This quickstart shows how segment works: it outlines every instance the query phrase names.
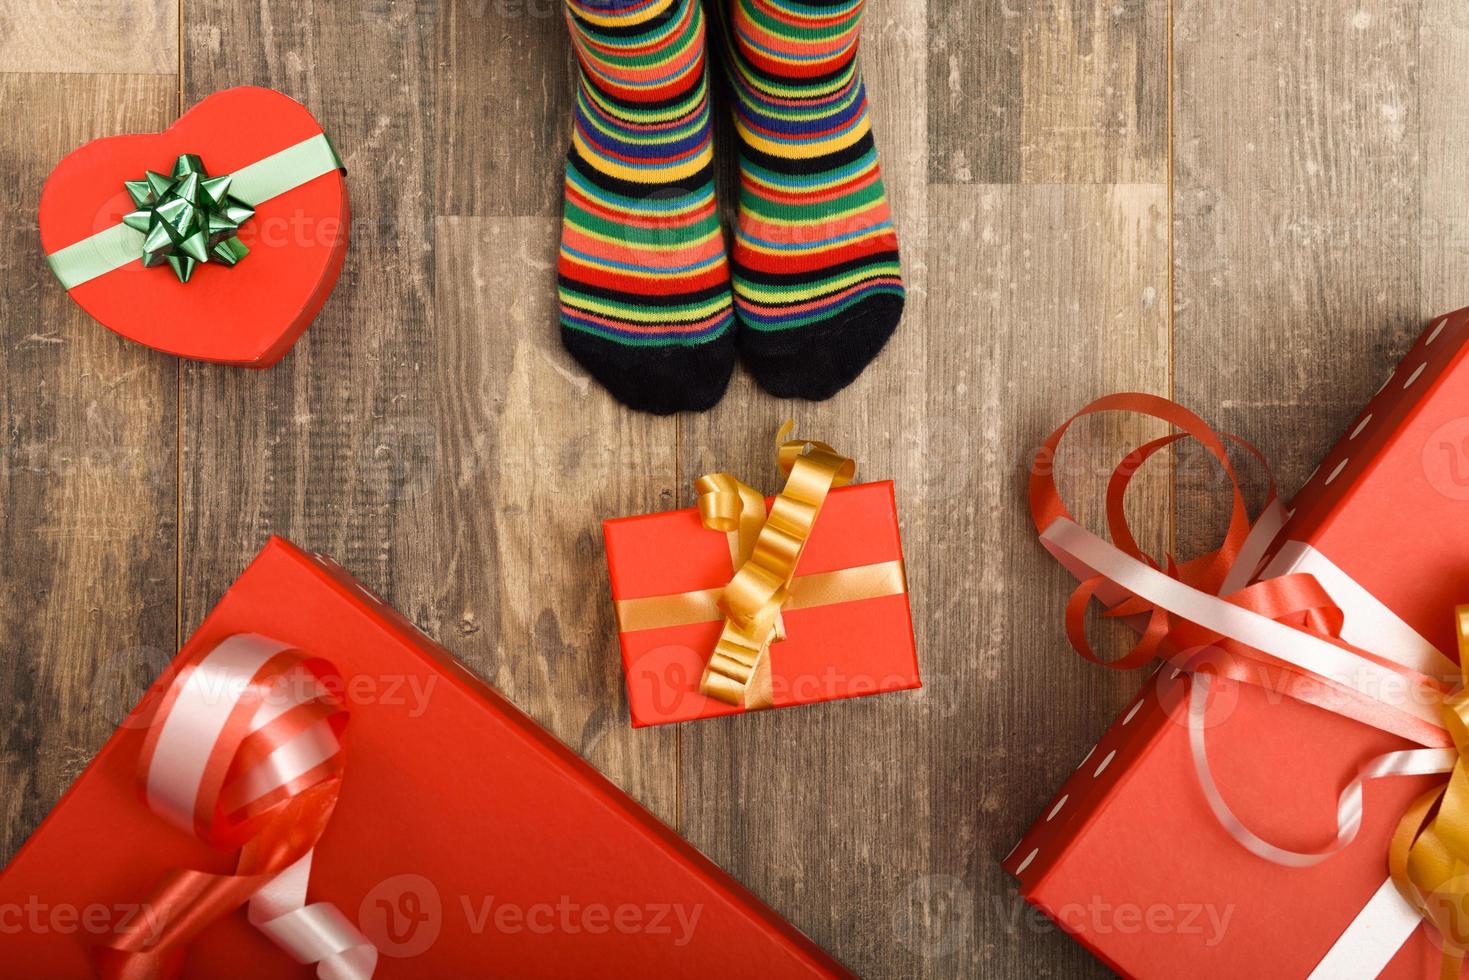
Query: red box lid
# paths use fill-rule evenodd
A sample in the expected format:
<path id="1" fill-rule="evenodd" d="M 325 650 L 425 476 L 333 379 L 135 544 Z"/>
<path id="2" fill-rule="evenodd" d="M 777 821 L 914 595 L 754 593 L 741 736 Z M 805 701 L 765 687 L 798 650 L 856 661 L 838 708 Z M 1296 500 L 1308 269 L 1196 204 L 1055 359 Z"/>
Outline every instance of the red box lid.
<path id="1" fill-rule="evenodd" d="M 309 900 L 333 902 L 381 948 L 378 977 L 738 976 L 751 978 L 848 976 L 844 968 L 334 564 L 274 537 L 178 654 L 196 658 L 230 633 L 259 632 L 331 660 L 341 672 L 351 717 L 345 733 L 346 771 L 338 806 L 316 853 Z M 148 705 L 163 689 L 154 686 L 0 876 L 0 920 L 7 976 L 91 977 L 88 947 L 105 938 L 107 921 L 143 900 L 164 871 L 182 866 L 227 872 L 234 862 L 155 817 L 138 798 L 136 772 Z M 243 909 L 211 925 L 190 949 L 187 977 L 311 976 L 249 925 Z"/>

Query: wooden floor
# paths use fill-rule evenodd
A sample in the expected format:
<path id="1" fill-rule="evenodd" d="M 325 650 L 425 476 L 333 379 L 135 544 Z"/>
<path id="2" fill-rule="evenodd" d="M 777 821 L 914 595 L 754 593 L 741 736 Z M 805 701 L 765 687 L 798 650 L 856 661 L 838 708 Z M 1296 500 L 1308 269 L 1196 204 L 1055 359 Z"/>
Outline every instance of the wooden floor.
<path id="1" fill-rule="evenodd" d="M 1469 0 L 870 0 L 863 55 L 910 287 L 908 315 L 888 350 L 854 386 L 823 405 L 778 403 L 740 377 L 710 414 L 661 420 L 621 411 L 562 352 L 554 328 L 553 271 L 572 74 L 558 0 L 117 0 L 0 0 L 0 433 L 0 859 L 13 853 L 270 532 L 330 553 L 852 968 L 868 977 L 1095 976 L 1105 972 L 1075 944 L 1027 915 L 997 863 L 1141 681 L 1082 665 L 1062 639 L 1063 576 L 1034 542 L 1021 500 L 1029 452 L 1063 416 L 1097 394 L 1128 388 L 1170 394 L 1264 447 L 1293 491 L 1431 314 L 1469 304 Z M 769 439 L 784 417 L 860 459 L 860 476 L 896 479 L 926 688 L 922 692 L 641 732 L 629 729 L 599 536 L 600 518 L 691 504 L 691 480 L 715 466 L 773 483 Z M 244 82 L 275 86 L 311 106 L 346 158 L 356 224 L 346 272 L 317 322 L 282 364 L 260 374 L 180 362 L 122 342 L 83 316 L 46 272 L 33 219 L 42 179 L 65 152 L 93 136 L 161 128 L 207 93 Z M 1134 515 L 1186 552 L 1210 540 L 1217 482 L 1204 468 L 1178 464 L 1141 487 Z M 1092 428 L 1067 475 L 1075 493 L 1095 498 L 1133 427 Z"/>

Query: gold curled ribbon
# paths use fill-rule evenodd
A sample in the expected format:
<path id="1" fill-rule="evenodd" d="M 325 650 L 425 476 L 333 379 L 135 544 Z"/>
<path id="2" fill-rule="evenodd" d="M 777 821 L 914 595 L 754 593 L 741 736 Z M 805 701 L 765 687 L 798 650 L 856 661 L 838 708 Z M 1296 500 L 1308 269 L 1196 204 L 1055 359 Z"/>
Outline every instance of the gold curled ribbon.
<path id="1" fill-rule="evenodd" d="M 849 484 L 855 475 L 855 462 L 821 441 L 787 440 L 794 423 L 789 420 L 779 430 L 777 462 L 788 481 L 766 514 L 763 496 L 728 473 L 707 474 L 696 481 L 699 508 L 705 527 L 728 534 L 735 573 L 716 603 L 725 620 L 722 632 L 701 678 L 700 691 L 705 695 L 748 710 L 773 707 L 769 655 L 771 644 L 785 637 L 780 611 L 789 600 L 797 564 L 830 489 Z"/>
<path id="2" fill-rule="evenodd" d="M 1443 702 L 1442 715 L 1459 756 L 1448 782 L 1420 796 L 1402 817 L 1390 843 L 1389 862 L 1392 880 L 1402 896 L 1437 928 L 1443 942 L 1442 978 L 1457 978 L 1469 949 L 1469 765 L 1469 646 L 1469 604 L 1455 609 L 1460 666 L 1465 686 Z"/>

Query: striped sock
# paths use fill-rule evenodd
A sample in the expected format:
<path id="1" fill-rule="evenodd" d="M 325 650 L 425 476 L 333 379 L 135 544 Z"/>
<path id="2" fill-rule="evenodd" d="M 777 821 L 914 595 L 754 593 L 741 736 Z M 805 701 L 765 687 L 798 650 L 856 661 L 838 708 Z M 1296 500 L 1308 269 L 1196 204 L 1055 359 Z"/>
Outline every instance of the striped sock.
<path id="1" fill-rule="evenodd" d="M 898 323 L 904 302 L 897 243 L 881 178 L 858 59 L 858 39 L 864 0 L 717 0 L 732 7 L 723 24 L 725 61 L 734 96 L 740 151 L 739 219 L 733 254 L 735 305 L 741 324 L 739 343 L 745 363 L 762 386 L 775 395 L 823 399 L 849 384 L 879 352 Z"/>
<path id="2" fill-rule="evenodd" d="M 567 16 L 580 68 L 574 132 L 567 162 L 564 219 L 558 274 L 562 341 L 570 353 L 619 400 L 636 409 L 664 414 L 686 409 L 703 410 L 717 402 L 729 382 L 734 356 L 729 272 L 715 204 L 703 13 L 697 0 L 566 0 Z"/>

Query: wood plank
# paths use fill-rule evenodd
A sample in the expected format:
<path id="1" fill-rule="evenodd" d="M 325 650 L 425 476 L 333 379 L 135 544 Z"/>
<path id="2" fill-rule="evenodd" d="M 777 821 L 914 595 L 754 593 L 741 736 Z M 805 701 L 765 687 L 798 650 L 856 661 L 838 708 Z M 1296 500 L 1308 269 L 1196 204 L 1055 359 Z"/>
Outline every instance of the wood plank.
<path id="1" fill-rule="evenodd" d="M 176 79 L 159 75 L 0 74 L 0 101 L 16 124 L 0 136 L 0 170 L 8 176 L 0 196 L 9 219 L 0 228 L 0 293 L 6 300 L 0 323 L 0 493 L 0 634 L 7 638 L 0 676 L 0 862 L 6 862 L 121 720 L 175 644 L 176 362 L 121 339 L 90 319 L 51 277 L 44 260 L 34 220 L 43 180 L 61 157 L 90 138 L 161 128 L 175 115 Z"/>
<path id="2" fill-rule="evenodd" d="M 694 723 L 683 728 L 683 833 L 699 848 L 858 973 L 871 976 L 928 976 L 913 947 L 895 943 L 888 925 L 932 844 L 936 809 L 928 692 L 920 691 Z M 794 417 L 797 435 L 821 439 L 858 459 L 859 480 L 895 479 L 912 589 L 917 597 L 925 594 L 929 577 L 920 493 L 924 475 L 923 404 L 927 363 L 927 117 L 923 105 L 924 4 L 876 0 L 865 12 L 862 55 L 884 174 L 899 231 L 910 298 L 904 321 L 875 364 L 849 388 L 826 403 L 782 402 L 763 394 L 740 369 L 721 403 L 709 413 L 682 418 L 680 502 L 693 505 L 692 480 L 711 470 L 729 470 L 761 489 L 778 490 L 773 439 L 782 419 Z M 920 662 L 931 678 L 949 670 L 920 632 Z M 921 621 L 926 606 L 918 599 L 914 618 Z"/>
<path id="3" fill-rule="evenodd" d="M 1021 181 L 1022 160 L 1024 16 L 1011 6 L 997 0 L 929 0 L 926 34 L 928 40 L 926 105 L 930 148 L 929 180 L 934 183 L 1012 183 Z"/>
<path id="4" fill-rule="evenodd" d="M 599 519 L 668 509 L 676 496 L 675 421 L 631 412 L 615 402 L 564 353 L 555 330 L 556 296 L 548 281 L 559 243 L 560 221 L 549 217 L 439 219 L 436 240 L 437 342 L 423 379 L 433 392 L 439 441 L 432 475 L 425 484 L 433 516 L 415 565 L 421 570 L 420 603 L 433 611 L 433 623 L 456 652 L 507 695 L 665 820 L 677 823 L 678 730 L 671 727 L 633 733 L 630 724 Z"/>
<path id="5" fill-rule="evenodd" d="M 191 630 L 272 532 L 331 555 L 391 603 L 425 626 L 408 590 L 426 579 L 402 554 L 428 519 L 415 510 L 421 467 L 433 462 L 432 393 L 421 383 L 433 336 L 432 202 L 433 136 L 424 106 L 430 98 L 431 21 L 372 4 L 315 4 L 308 0 L 259 6 L 201 0 L 187 6 L 183 25 L 186 105 L 229 85 L 257 83 L 278 89 L 308 105 L 329 133 L 348 169 L 354 219 L 350 250 L 341 279 L 316 321 L 284 362 L 259 373 L 192 363 L 184 366 L 184 467 L 182 549 L 185 627 Z"/>
<path id="6" fill-rule="evenodd" d="M 939 799 L 928 867 L 965 887 L 938 894 L 948 903 L 968 902 L 974 912 L 962 940 L 947 962 L 975 975 L 1030 975 L 1103 976 L 1106 972 L 1076 943 L 1028 913 L 999 864 L 1075 765 L 1139 688 L 1141 675 L 1101 670 L 1073 654 L 1060 625 L 1064 602 L 1075 583 L 1036 542 L 1024 496 L 1031 454 L 1063 417 L 1099 395 L 1121 390 L 1167 391 L 1167 188 L 1159 185 L 1018 187 L 1014 185 L 934 189 L 929 226 L 948 237 L 932 261 L 932 323 L 965 324 L 977 339 L 969 349 L 933 344 L 929 361 L 928 412 L 943 424 L 929 437 L 928 458 L 945 461 L 942 492 L 928 495 L 930 537 L 926 544 L 930 569 L 926 607 L 928 669 L 937 665 L 955 700 L 935 731 Z M 1056 462 L 1057 477 L 1082 522 L 1101 531 L 1101 499 L 1108 472 L 1143 434 L 1161 430 L 1120 420 L 1084 426 Z M 1157 548 L 1167 528 L 1167 469 L 1162 467 L 1135 480 L 1131 511 L 1145 547 Z M 956 941 L 940 928 L 932 940 L 942 949 Z M 1102 649 L 1120 653 L 1120 636 Z"/>
<path id="7" fill-rule="evenodd" d="M 1016 4 L 1005 0 L 945 1 L 930 5 L 927 103 L 932 142 L 930 178 L 934 183 L 1094 183 L 1165 182 L 1167 170 L 1167 39 L 1169 8 L 1168 0 L 1067 0 Z"/>
<path id="8" fill-rule="evenodd" d="M 93 0 L 0 0 L 0 72 L 26 72 L 156 74 L 176 77 L 178 69 L 178 0 L 132 0 L 100 3 Z M 167 111 L 175 109 L 176 98 L 169 97 L 162 107 Z"/>
<path id="9" fill-rule="evenodd" d="M 444 215 L 560 215 L 564 158 L 570 133 L 575 73 L 562 0 L 458 0 L 440 5 L 437 15 L 437 76 L 432 97 L 440 140 L 436 148 L 440 161 L 434 204 Z"/>
<path id="10" fill-rule="evenodd" d="M 896 479 L 926 688 L 921 692 L 689 725 L 684 735 L 685 831 L 693 841 L 864 976 L 1027 975 L 1040 961 L 1061 972 L 1098 976 L 1104 971 L 1076 945 L 1054 933 L 1033 934 L 998 861 L 1141 680 L 1113 677 L 1075 661 L 1058 624 L 1065 578 L 1034 542 L 1023 508 L 1023 473 L 1029 453 L 1067 407 L 1119 387 L 1167 390 L 1167 201 L 1163 183 L 1115 188 L 927 187 L 929 127 L 936 113 L 914 111 L 935 93 L 921 89 L 925 14 L 909 4 L 876 2 L 868 9 L 864 51 L 885 168 L 904 245 L 911 306 L 890 347 L 854 386 L 823 405 L 780 403 L 759 394 L 742 374 L 717 410 L 684 423 L 684 483 L 711 468 L 727 468 L 775 486 L 769 439 L 780 418 L 794 414 L 800 429 L 857 456 L 863 479 Z M 1141 488 L 1140 517 L 1158 531 L 1166 529 L 1166 487 L 1158 478 Z M 1043 742 L 1019 747 L 1016 733 L 1046 731 Z"/>
<path id="11" fill-rule="evenodd" d="M 1285 495 L 1296 491 L 1416 337 L 1425 319 L 1419 284 L 1422 230 L 1419 149 L 1424 123 L 1417 73 L 1420 5 L 1403 0 L 1364 8 L 1345 2 L 1282 6 L 1265 0 L 1248 0 L 1227 9 L 1203 0 L 1180 0 L 1176 13 L 1175 226 L 1176 396 L 1217 425 L 1254 441 L 1272 462 Z M 1227 505 L 1212 467 L 1201 461 L 1178 469 L 1180 555 L 1194 555 L 1217 540 Z M 1257 499 L 1263 486 L 1257 469 L 1248 476 Z M 1440 126 L 1453 125 L 1447 109 Z"/>
<path id="12" fill-rule="evenodd" d="M 1464 126 L 1463 107 L 1469 104 L 1469 73 L 1463 69 L 1469 54 L 1469 3 L 1464 0 L 1428 0 L 1424 3 L 1419 40 L 1419 78 L 1422 169 L 1420 181 L 1422 214 L 1419 315 L 1425 319 L 1469 305 L 1469 130 Z"/>

